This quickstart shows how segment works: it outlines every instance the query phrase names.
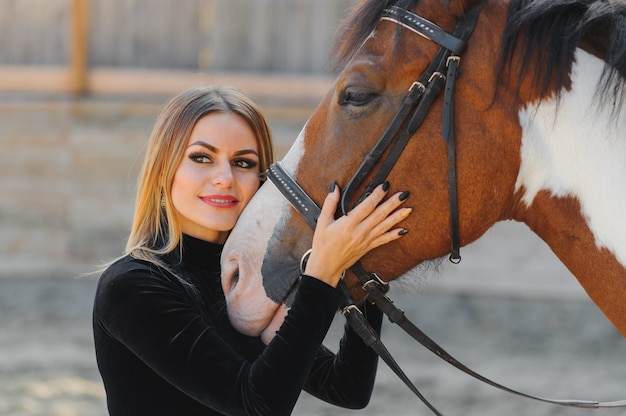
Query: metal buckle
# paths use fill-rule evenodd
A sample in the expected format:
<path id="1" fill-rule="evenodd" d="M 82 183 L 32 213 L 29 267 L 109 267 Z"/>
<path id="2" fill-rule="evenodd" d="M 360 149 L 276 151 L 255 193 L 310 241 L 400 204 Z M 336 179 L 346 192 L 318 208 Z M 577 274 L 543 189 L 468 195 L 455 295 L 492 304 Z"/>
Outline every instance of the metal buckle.
<path id="1" fill-rule="evenodd" d="M 307 261 L 312 251 L 312 249 L 308 249 L 302 256 L 300 260 L 300 273 L 303 274 L 306 266 Z"/>
<path id="2" fill-rule="evenodd" d="M 459 65 L 461 59 L 460 56 L 455 55 L 451 55 L 453 56 L 448 57 L 446 63 L 446 67 L 449 67 L 451 61 L 456 61 L 458 66 L 458 63 Z"/>
<path id="3" fill-rule="evenodd" d="M 303 275 L 306 267 L 306 264 L 310 255 L 312 251 L 312 248 L 305 251 L 300 260 L 300 274 Z M 340 280 L 343 280 L 347 271 L 344 270 L 341 275 Z"/>
<path id="4" fill-rule="evenodd" d="M 345 318 L 347 314 L 353 311 L 354 311 L 362 315 L 362 311 L 355 305 L 353 304 L 351 304 L 347 306 L 341 311 L 341 313 Z"/>
<path id="5" fill-rule="evenodd" d="M 378 288 L 381 292 L 386 293 L 389 291 L 389 283 L 382 280 L 375 272 L 373 272 L 369 273 L 371 279 L 366 282 L 361 286 L 367 291 L 367 287 L 373 284 L 374 285 Z"/>
<path id="6" fill-rule="evenodd" d="M 409 91 L 413 91 L 414 88 L 417 87 L 422 90 L 421 91 L 423 94 L 427 88 L 420 82 L 415 80 L 409 89 Z"/>
<path id="7" fill-rule="evenodd" d="M 435 77 L 439 77 L 440 78 L 444 81 L 446 80 L 446 76 L 442 73 L 438 71 L 437 71 L 433 73 L 429 79 L 428 83 L 431 83 Z"/>

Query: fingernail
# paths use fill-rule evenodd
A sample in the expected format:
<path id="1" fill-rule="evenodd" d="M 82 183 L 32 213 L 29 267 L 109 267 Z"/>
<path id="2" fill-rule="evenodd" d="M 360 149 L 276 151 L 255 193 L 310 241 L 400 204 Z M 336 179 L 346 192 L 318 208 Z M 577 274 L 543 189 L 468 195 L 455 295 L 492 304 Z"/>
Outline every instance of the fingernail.
<path id="1" fill-rule="evenodd" d="M 399 231 L 398 234 L 400 236 L 402 236 L 408 233 L 408 230 L 407 229 L 403 229 Z"/>
<path id="2" fill-rule="evenodd" d="M 389 188 L 390 185 L 388 181 L 387 181 L 383 183 L 382 186 L 383 191 L 385 191 L 386 192 Z"/>
<path id="3" fill-rule="evenodd" d="M 412 208 L 407 208 L 402 212 L 401 217 L 404 218 L 408 217 L 411 213 L 412 212 Z"/>
<path id="4" fill-rule="evenodd" d="M 402 201 L 406 200 L 410 194 L 410 192 L 409 191 L 405 191 L 401 193 L 399 197 L 399 200 Z"/>
<path id="5" fill-rule="evenodd" d="M 337 184 L 337 182 L 335 181 L 333 181 L 330 187 L 330 193 L 333 193 L 335 191 Z"/>

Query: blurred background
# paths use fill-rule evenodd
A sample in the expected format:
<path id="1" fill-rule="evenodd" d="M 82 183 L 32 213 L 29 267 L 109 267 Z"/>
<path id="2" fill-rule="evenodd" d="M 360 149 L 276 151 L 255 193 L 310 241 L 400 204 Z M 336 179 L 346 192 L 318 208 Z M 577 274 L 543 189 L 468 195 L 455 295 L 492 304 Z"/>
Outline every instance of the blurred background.
<path id="1" fill-rule="evenodd" d="M 168 98 L 185 88 L 196 85 L 225 84 L 236 86 L 255 99 L 266 113 L 277 142 L 277 157 L 282 157 L 332 82 L 328 57 L 338 24 L 358 0 L 16 0 L 0 0 L 0 415 L 106 415 L 104 391 L 96 369 L 91 336 L 91 308 L 97 275 L 85 275 L 122 253 L 131 219 L 136 178 L 146 141 L 157 114 Z M 626 396 L 626 342 L 587 298 L 573 276 L 559 263 L 548 247 L 521 224 L 505 223 L 495 227 L 464 251 L 460 266 L 444 265 L 415 290 L 396 286 L 391 293 L 407 314 L 460 360 L 495 380 L 536 395 L 613 400 Z M 447 415 L 583 415 L 590 410 L 560 408 L 515 398 L 481 385 L 431 357 L 387 322 L 383 339 L 418 387 Z M 361 412 L 336 409 L 303 394 L 294 415 L 396 414 L 417 415 L 429 413 L 382 363 L 371 406 Z M 327 339 L 330 348 L 335 347 L 344 322 L 338 317 Z M 606 410 L 605 415 L 626 414 L 625 410 Z"/>

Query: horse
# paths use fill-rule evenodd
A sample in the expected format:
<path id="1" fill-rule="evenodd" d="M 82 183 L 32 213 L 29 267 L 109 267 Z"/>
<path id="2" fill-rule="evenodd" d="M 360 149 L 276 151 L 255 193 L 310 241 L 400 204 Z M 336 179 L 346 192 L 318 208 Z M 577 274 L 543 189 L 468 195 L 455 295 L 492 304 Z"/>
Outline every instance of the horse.
<path id="1" fill-rule="evenodd" d="M 452 102 L 440 94 L 432 98 L 432 103 L 384 179 L 391 184 L 390 192 L 409 190 L 413 213 L 401 225 L 411 231 L 401 239 L 373 250 L 360 261 L 365 269 L 375 271 L 382 281 L 420 278 L 420 269 L 438 264 L 452 253 L 452 260 L 459 260 L 458 249 L 478 239 L 498 221 L 521 221 L 540 237 L 578 280 L 586 292 L 622 335 L 626 336 L 626 120 L 626 3 L 613 0 L 364 0 L 344 22 L 333 51 L 337 76 L 333 85 L 313 113 L 280 164 L 319 206 L 335 180 L 344 191 L 354 185 L 355 191 L 344 195 L 345 210 L 355 205 L 376 172 L 366 170 L 362 182 L 351 179 L 390 124 L 415 85 L 428 88 L 427 81 L 417 82 L 443 47 L 416 29 L 421 24 L 450 34 L 460 20 L 477 7 L 482 7 L 462 52 L 451 54 L 458 71 Z M 310 248 L 313 230 L 271 182 L 264 183 L 242 214 L 225 245 L 222 255 L 222 280 L 229 316 L 235 328 L 246 335 L 271 337 L 284 318 L 299 282 L 301 257 Z M 365 293 L 350 270 L 343 279 L 355 301 L 363 300 Z M 418 25 L 390 17 L 389 10 L 409 10 Z M 442 129 L 455 133 L 452 148 L 442 137 Z M 429 81 L 447 78 L 445 73 L 431 74 Z"/>

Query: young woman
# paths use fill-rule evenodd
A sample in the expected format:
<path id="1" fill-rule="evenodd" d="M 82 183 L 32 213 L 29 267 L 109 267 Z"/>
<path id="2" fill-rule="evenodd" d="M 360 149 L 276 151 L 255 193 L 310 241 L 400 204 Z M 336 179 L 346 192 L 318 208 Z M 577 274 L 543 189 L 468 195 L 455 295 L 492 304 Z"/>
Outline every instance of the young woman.
<path id="1" fill-rule="evenodd" d="M 173 98 L 161 113 L 152 133 L 140 177 L 133 224 L 124 256 L 110 265 L 100 277 L 94 304 L 93 323 L 97 363 L 106 389 L 108 410 L 111 415 L 290 415 L 302 388 L 324 400 L 343 407 L 360 408 L 368 403 L 374 382 L 378 357 L 347 327 L 336 355 L 321 344 L 337 309 L 340 295 L 336 289 L 342 271 L 372 248 L 401 237 L 406 231 L 395 226 L 411 212 L 410 208 L 399 208 L 407 193 L 395 195 L 382 202 L 388 186 L 381 186 L 348 215 L 335 220 L 333 216 L 340 194 L 334 185 L 324 202 L 306 269 L 291 310 L 274 338 L 265 345 L 260 338 L 247 337 L 235 331 L 228 321 L 220 278 L 219 260 L 222 246 L 235 222 L 261 184 L 262 174 L 272 161 L 272 144 L 268 126 L 255 104 L 235 89 L 208 87 L 188 90 Z M 365 306 L 370 323 L 379 331 L 382 317 L 375 307 Z"/>

